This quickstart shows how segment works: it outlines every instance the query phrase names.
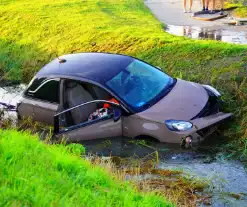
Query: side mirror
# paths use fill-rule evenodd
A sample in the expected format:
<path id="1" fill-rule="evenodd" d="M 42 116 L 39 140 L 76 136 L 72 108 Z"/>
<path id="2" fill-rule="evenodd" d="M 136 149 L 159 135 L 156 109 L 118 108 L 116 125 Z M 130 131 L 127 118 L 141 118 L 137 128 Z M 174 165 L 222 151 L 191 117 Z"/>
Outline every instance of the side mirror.
<path id="1" fill-rule="evenodd" d="M 121 117 L 122 113 L 121 114 L 121 109 L 117 108 L 114 108 L 113 110 L 114 114 L 114 118 L 113 116 L 114 122 L 115 122 L 119 121 Z"/>

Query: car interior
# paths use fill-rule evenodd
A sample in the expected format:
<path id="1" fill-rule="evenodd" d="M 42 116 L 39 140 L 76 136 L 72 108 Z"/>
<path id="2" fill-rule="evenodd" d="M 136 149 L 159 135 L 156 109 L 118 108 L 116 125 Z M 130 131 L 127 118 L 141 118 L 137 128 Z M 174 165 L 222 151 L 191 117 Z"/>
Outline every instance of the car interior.
<path id="1" fill-rule="evenodd" d="M 109 100 L 112 96 L 106 91 L 97 86 L 91 84 L 79 82 L 79 81 L 66 80 L 65 82 L 64 93 L 64 109 L 67 109 L 78 105 L 84 103 L 95 100 Z M 85 105 L 74 109 L 66 113 L 66 122 L 68 126 L 75 125 L 85 122 L 87 122 L 91 114 L 95 112 L 99 109 L 103 108 L 103 103 L 90 103 L 92 104 Z"/>

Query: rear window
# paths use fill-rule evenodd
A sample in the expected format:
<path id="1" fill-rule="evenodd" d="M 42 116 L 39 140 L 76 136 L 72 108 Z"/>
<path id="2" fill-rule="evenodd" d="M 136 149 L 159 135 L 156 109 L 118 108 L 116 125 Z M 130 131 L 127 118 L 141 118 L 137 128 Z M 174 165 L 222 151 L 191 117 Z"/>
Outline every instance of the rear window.
<path id="1" fill-rule="evenodd" d="M 53 103 L 59 103 L 59 81 L 57 80 L 39 79 L 35 79 L 31 84 L 27 91 L 26 91 L 25 95 L 29 97 Z"/>
<path id="2" fill-rule="evenodd" d="M 28 91 L 33 91 L 37 89 L 41 84 L 47 80 L 47 78 L 36 78 L 34 79 L 30 82 L 28 87 Z"/>

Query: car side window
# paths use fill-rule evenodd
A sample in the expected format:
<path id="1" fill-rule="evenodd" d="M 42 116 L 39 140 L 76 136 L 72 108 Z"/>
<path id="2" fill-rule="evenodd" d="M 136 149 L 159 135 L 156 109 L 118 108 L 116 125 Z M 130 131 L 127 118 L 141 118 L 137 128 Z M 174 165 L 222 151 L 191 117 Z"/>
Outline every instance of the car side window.
<path id="1" fill-rule="evenodd" d="M 70 109 L 81 104 L 84 104 L 91 101 L 92 103 L 70 110 L 62 116 L 64 126 L 71 126 L 80 125 L 83 123 L 85 124 L 93 120 L 104 117 L 105 119 L 110 114 L 110 110 L 108 105 L 103 102 L 106 101 L 112 100 L 113 97 L 104 89 L 96 85 L 90 83 L 73 80 L 68 79 L 63 82 L 64 83 L 63 88 L 64 88 L 63 93 L 63 109 Z M 104 100 L 99 102 L 93 102 L 94 100 Z"/>
<path id="2" fill-rule="evenodd" d="M 42 84 L 34 90 L 31 90 L 32 86 L 31 85 L 26 94 L 26 95 L 33 98 L 43 100 L 41 101 L 45 101 L 53 103 L 59 103 L 59 81 L 57 80 L 47 80 L 42 86 Z"/>

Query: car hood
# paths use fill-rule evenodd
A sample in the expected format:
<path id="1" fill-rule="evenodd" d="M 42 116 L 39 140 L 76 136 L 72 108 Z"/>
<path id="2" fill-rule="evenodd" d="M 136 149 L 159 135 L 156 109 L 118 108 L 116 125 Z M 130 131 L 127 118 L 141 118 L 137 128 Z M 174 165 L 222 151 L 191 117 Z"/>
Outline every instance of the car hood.
<path id="1" fill-rule="evenodd" d="M 169 93 L 162 99 L 154 105 L 146 110 L 137 114 L 142 118 L 164 123 L 165 120 L 173 119 L 176 120 L 189 120 L 196 116 L 199 112 L 203 109 L 207 102 L 209 97 L 204 87 L 199 84 L 178 79 L 176 84 L 173 88 L 170 93 Z"/>

